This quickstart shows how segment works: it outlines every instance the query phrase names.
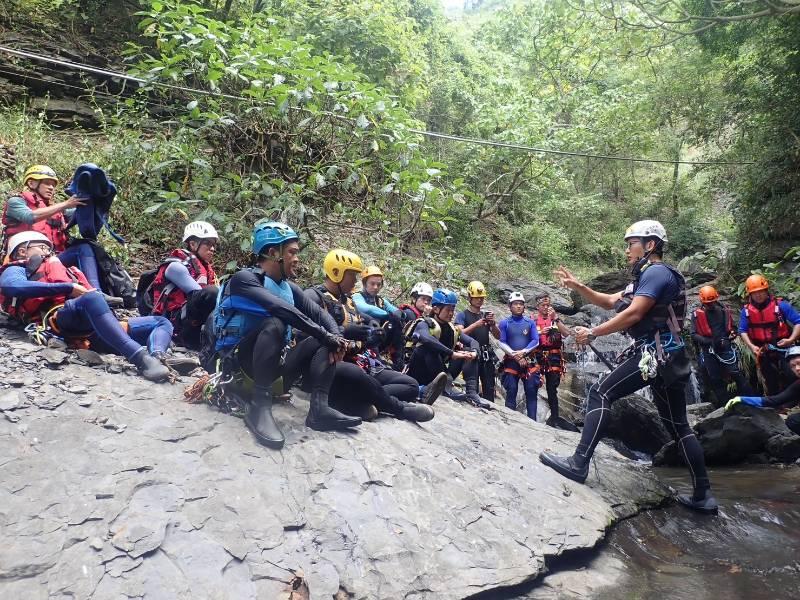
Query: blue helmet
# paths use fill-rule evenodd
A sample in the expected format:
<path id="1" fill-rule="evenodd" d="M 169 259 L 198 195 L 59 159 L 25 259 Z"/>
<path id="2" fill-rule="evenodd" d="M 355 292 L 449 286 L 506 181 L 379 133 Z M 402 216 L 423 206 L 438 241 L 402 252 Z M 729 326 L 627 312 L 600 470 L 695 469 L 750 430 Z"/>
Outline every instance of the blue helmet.
<path id="1" fill-rule="evenodd" d="M 456 293 L 450 290 L 442 288 L 438 288 L 433 293 L 431 305 L 436 306 L 450 305 L 455 306 L 457 303 L 457 297 Z"/>
<path id="2" fill-rule="evenodd" d="M 290 227 L 283 223 L 262 219 L 254 225 L 252 237 L 252 250 L 255 255 L 260 255 L 263 250 L 269 247 L 283 244 L 290 241 L 299 240 L 298 234 Z"/>

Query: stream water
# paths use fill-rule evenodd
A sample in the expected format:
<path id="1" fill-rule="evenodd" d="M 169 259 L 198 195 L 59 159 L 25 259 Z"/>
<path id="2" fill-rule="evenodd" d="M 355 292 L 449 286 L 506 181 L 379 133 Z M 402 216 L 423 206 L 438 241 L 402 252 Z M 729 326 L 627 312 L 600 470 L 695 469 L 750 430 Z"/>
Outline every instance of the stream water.
<path id="1" fill-rule="evenodd" d="M 710 469 L 714 492 L 720 504 L 720 514 L 714 517 L 699 515 L 673 504 L 665 508 L 646 512 L 617 525 L 598 549 L 560 560 L 552 565 L 552 573 L 546 576 L 531 590 L 516 597 L 532 599 L 585 599 L 606 600 L 627 599 L 712 600 L 759 600 L 800 599 L 800 466 L 753 465 L 740 468 Z M 566 402 L 560 403 L 567 417 L 574 417 L 582 402 L 586 387 L 604 367 L 592 359 L 579 356 L 579 363 L 571 366 L 571 375 L 565 379 L 561 393 Z M 676 489 L 685 490 L 689 486 L 686 469 L 655 469 L 661 480 Z"/>

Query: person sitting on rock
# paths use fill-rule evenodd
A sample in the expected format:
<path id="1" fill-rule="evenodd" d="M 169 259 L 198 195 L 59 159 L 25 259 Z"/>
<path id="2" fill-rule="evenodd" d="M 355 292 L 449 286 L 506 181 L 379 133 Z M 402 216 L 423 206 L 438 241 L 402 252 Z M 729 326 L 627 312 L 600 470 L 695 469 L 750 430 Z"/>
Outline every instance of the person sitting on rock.
<path id="1" fill-rule="evenodd" d="M 789 368 L 796 379 L 784 390 L 777 395 L 757 397 L 751 396 L 737 396 L 728 401 L 725 407 L 726 411 L 731 409 L 737 404 L 741 403 L 756 407 L 771 408 L 786 408 L 800 405 L 800 346 L 793 346 L 787 351 L 786 358 Z M 794 433 L 800 436 L 800 412 L 795 412 L 786 418 L 785 425 Z"/>
<path id="2" fill-rule="evenodd" d="M 310 408 L 306 418 L 306 426 L 319 431 L 344 430 L 361 425 L 361 419 L 343 414 L 329 405 L 330 392 L 337 364 L 343 357 L 347 344 L 334 321 L 302 292 L 301 288 L 288 279 L 296 277 L 300 264 L 299 235 L 287 224 L 263 219 L 254 224 L 251 247 L 256 259 L 256 267 L 239 270 L 220 289 L 216 306 L 211 319 L 212 340 L 218 359 L 217 363 L 223 374 L 242 381 L 253 382 L 247 404 L 244 420 L 258 442 L 270 448 L 281 449 L 285 442 L 285 437 L 273 418 L 273 383 L 288 372 L 300 374 L 311 390 Z M 291 347 L 293 330 L 307 335 L 302 341 Z"/>
<path id="3" fill-rule="evenodd" d="M 500 348 L 505 352 L 502 381 L 506 396 L 506 407 L 517 411 L 518 382 L 522 379 L 526 398 L 526 410 L 528 417 L 535 421 L 537 417 L 537 399 L 538 389 L 541 383 L 540 366 L 533 357 L 533 353 L 540 343 L 535 321 L 525 316 L 525 299 L 521 292 L 512 292 L 507 300 L 512 314 L 499 322 Z"/>
<path id="4" fill-rule="evenodd" d="M 698 348 L 698 362 L 705 369 L 716 400 L 715 406 L 722 406 L 728 399 L 726 376 L 732 378 L 736 385 L 738 395 L 752 395 L 751 389 L 739 366 L 739 356 L 732 342 L 737 335 L 731 310 L 719 301 L 719 292 L 712 286 L 704 286 L 699 291 L 700 306 L 692 313 L 691 326 L 691 335 Z"/>
<path id="5" fill-rule="evenodd" d="M 176 343 L 190 349 L 198 350 L 201 343 L 201 331 L 203 326 L 215 307 L 218 290 L 217 279 L 213 266 L 213 259 L 218 241 L 217 231 L 212 225 L 204 221 L 194 221 L 185 226 L 182 239 L 184 247 L 173 250 L 166 261 L 162 263 L 152 283 L 153 303 L 152 314 L 166 316 L 173 325 Z"/>
<path id="6" fill-rule="evenodd" d="M 410 293 L 411 303 L 405 303 L 400 306 L 400 310 L 402 314 L 401 319 L 405 328 L 406 326 L 420 318 L 428 315 L 430 311 L 433 292 L 432 286 L 424 282 L 418 282 L 412 288 Z"/>
<path id="7" fill-rule="evenodd" d="M 431 420 L 435 416 L 431 406 L 443 389 L 446 380 L 442 377 L 424 390 L 421 404 L 416 402 L 420 392 L 419 383 L 411 377 L 388 368 L 380 359 L 375 349 L 379 347 L 384 339 L 385 329 L 365 324 L 351 296 L 357 278 L 364 270 L 362 259 L 357 255 L 344 249 L 335 249 L 328 252 L 323 262 L 324 283 L 306 290 L 306 296 L 326 311 L 337 324 L 343 336 L 352 342 L 342 362 L 337 365 L 331 393 L 337 404 L 348 412 L 354 411 L 368 418 L 375 415 L 370 406 L 377 411 L 391 414 L 397 418 L 420 422 Z"/>
<path id="8" fill-rule="evenodd" d="M 649 385 L 663 424 L 676 441 L 690 470 L 694 490 L 692 495 L 678 495 L 677 500 L 689 508 L 706 513 L 717 513 L 718 506 L 711 492 L 703 451 L 687 420 L 685 390 L 691 371 L 681 332 L 686 310 L 685 280 L 677 270 L 661 261 L 668 236 L 662 224 L 653 220 L 643 220 L 630 225 L 624 236 L 626 257 L 631 268 L 632 282 L 623 292 L 608 294 L 595 291 L 582 283 L 563 266 L 555 272 L 562 285 L 577 292 L 590 303 L 606 309 L 614 309 L 618 315 L 594 328 L 575 327 L 575 342 L 584 345 L 603 335 L 625 331 L 633 338 L 634 344 L 622 354 L 617 367 L 590 388 L 581 440 L 572 456 L 562 457 L 546 452 L 540 454 L 540 461 L 567 478 L 583 484 L 588 476 L 590 460 L 608 425 L 612 403 Z"/>
<path id="9" fill-rule="evenodd" d="M 553 427 L 558 427 L 560 423 L 559 416 L 559 409 L 558 388 L 565 370 L 565 361 L 563 355 L 563 339 L 571 335 L 571 331 L 563 323 L 553 307 L 548 293 L 544 292 L 536 295 L 536 308 L 531 315 L 531 319 L 535 322 L 539 340 L 539 344 L 534 351 L 534 356 L 544 378 L 550 411 L 546 424 Z"/>
<path id="10" fill-rule="evenodd" d="M 379 267 L 372 265 L 365 268 L 361 274 L 362 290 L 352 296 L 359 314 L 363 317 L 375 320 L 386 330 L 385 341 L 381 349 L 388 349 L 392 362 L 392 368 L 397 371 L 402 371 L 404 367 L 403 349 L 402 312 L 388 300 L 379 295 L 384 283 L 384 276 Z"/>
<path id="11" fill-rule="evenodd" d="M 70 239 L 67 229 L 67 222 L 73 211 L 84 203 L 78 196 L 73 195 L 63 202 L 54 203 L 53 201 L 59 180 L 54 170 L 47 165 L 34 165 L 27 169 L 23 177 L 23 190 L 12 194 L 5 203 L 2 216 L 2 223 L 4 227 L 4 242 L 8 242 L 15 234 L 26 231 L 36 231 L 46 236 L 63 265 L 80 269 L 94 289 L 101 290 L 98 265 L 92 248 L 87 244 L 68 245 Z M 8 254 L 4 243 L 3 255 Z"/>
<path id="12" fill-rule="evenodd" d="M 480 346 L 476 365 L 481 396 L 493 403 L 495 396 L 495 355 L 490 340 L 490 334 L 499 339 L 500 333 L 493 312 L 482 309 L 487 296 L 486 289 L 481 281 L 471 281 L 467 287 L 467 296 L 468 304 L 465 310 L 458 312 L 454 319 L 455 325 L 462 328 L 462 333 L 476 340 Z M 449 374 L 453 379 L 457 378 L 463 369 L 465 364 L 464 360 L 452 360 L 449 369 Z"/>
<path id="13" fill-rule="evenodd" d="M 52 252 L 52 242 L 46 235 L 35 231 L 26 231 L 13 235 L 8 243 L 8 262 L 2 266 L 0 274 L 0 301 L 5 312 L 25 324 L 35 323 L 66 340 L 70 345 L 88 347 L 101 351 L 115 352 L 126 357 L 147 380 L 159 382 L 169 378 L 169 370 L 161 361 L 171 342 L 172 327 L 168 320 L 161 317 L 139 317 L 120 323 L 113 314 L 100 292 L 94 289 L 81 271 L 74 267 L 66 267 Z"/>
<path id="14" fill-rule="evenodd" d="M 766 395 L 776 395 L 788 382 L 783 366 L 782 350 L 793 346 L 800 337 L 800 315 L 790 303 L 769 293 L 769 281 L 761 275 L 753 274 L 746 280 L 745 285 L 748 301 L 741 311 L 738 330 L 741 337 L 756 357 L 758 369 L 764 379 Z"/>
<path id="15" fill-rule="evenodd" d="M 408 373 L 421 384 L 427 385 L 439 378 L 442 373 L 446 374 L 447 380 L 445 395 L 456 401 L 467 401 L 481 408 L 492 408 L 492 403 L 478 396 L 477 356 L 479 349 L 479 343 L 451 323 L 457 302 L 457 294 L 447 289 L 437 289 L 432 296 L 430 317 L 419 317 L 406 328 L 412 348 Z M 452 386 L 452 378 L 447 375 L 449 362 L 464 360 L 463 374 L 466 384 L 466 393 L 456 392 Z"/>

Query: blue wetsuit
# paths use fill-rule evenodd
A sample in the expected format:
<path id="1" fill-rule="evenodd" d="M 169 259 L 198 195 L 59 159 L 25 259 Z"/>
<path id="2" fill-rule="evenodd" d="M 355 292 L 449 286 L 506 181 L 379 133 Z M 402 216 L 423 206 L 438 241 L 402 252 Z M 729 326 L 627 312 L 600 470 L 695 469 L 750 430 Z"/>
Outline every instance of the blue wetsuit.
<path id="1" fill-rule="evenodd" d="M 94 290 L 76 298 L 68 299 L 56 314 L 56 325 L 64 335 L 88 335 L 91 345 L 101 351 L 110 351 L 123 355 L 129 360 L 146 346 L 151 353 L 167 351 L 172 335 L 172 326 L 168 320 L 162 317 L 136 317 L 128 320 L 128 335 L 123 329 L 101 294 Z M 15 297 L 21 300 L 30 298 L 67 296 L 73 291 L 73 283 L 51 283 L 28 280 L 25 266 L 10 266 L 0 276 L 0 293 L 7 297 Z"/>
<path id="2" fill-rule="evenodd" d="M 502 383 L 506 393 L 506 406 L 513 410 L 517 410 L 517 397 L 519 381 L 522 378 L 526 399 L 526 412 L 530 418 L 536 420 L 538 388 L 541 382 L 539 373 L 529 374 L 527 368 L 521 366 L 514 358 L 506 357 L 504 363 L 504 372 L 502 378 Z M 535 321 L 524 315 L 516 316 L 512 315 L 500 321 L 498 325 L 500 332 L 500 342 L 515 351 L 522 350 L 530 351 L 536 348 L 540 342 Z"/>

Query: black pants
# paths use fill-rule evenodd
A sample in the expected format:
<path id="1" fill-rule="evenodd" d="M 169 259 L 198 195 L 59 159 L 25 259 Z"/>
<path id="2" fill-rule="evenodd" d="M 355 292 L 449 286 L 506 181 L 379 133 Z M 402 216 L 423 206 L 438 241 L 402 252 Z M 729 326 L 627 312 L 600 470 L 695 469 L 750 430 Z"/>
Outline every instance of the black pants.
<path id="1" fill-rule="evenodd" d="M 380 411 L 396 415 L 402 414 L 402 405 L 399 399 L 392 399 L 393 391 L 399 391 L 406 396 L 413 392 L 414 399 L 416 399 L 418 388 L 411 378 L 387 369 L 385 372 L 400 376 L 398 379 L 389 375 L 382 377 L 389 387 L 389 391 L 377 377 L 371 376 L 354 363 L 342 361 L 330 366 L 333 374 L 329 390 L 329 400 L 331 404 L 344 411 L 350 413 L 350 409 L 359 405 L 372 404 Z M 287 356 L 283 377 L 284 391 L 288 391 L 302 375 L 303 379 L 303 389 L 308 390 L 314 385 L 313 374 L 306 374 L 303 370 L 303 366 L 311 361 L 321 344 L 312 338 L 305 338 L 292 349 Z"/>
<path id="2" fill-rule="evenodd" d="M 758 368 L 763 378 L 765 384 L 764 395 L 767 396 L 779 394 L 789 383 L 789 379 L 785 371 L 781 353 L 764 350 L 758 359 Z"/>
<path id="3" fill-rule="evenodd" d="M 382 386 L 389 396 L 393 396 L 404 402 L 413 402 L 417 401 L 419 394 L 419 385 L 417 381 L 408 375 L 387 368 L 373 376 Z"/>
<path id="4" fill-rule="evenodd" d="M 550 412 L 548 422 L 555 422 L 559 417 L 559 407 L 558 390 L 561 380 L 561 373 L 557 371 L 550 372 L 545 372 L 544 377 Z"/>
<path id="5" fill-rule="evenodd" d="M 277 318 L 271 317 L 264 320 L 256 331 L 249 333 L 240 343 L 237 352 L 237 358 L 242 369 L 254 380 L 257 387 L 268 390 L 279 376 L 284 375 L 284 385 L 288 387 L 286 379 L 290 377 L 295 380 L 301 376 L 308 385 L 311 392 L 329 393 L 334 376 L 334 366 L 329 361 L 330 351 L 312 338 L 307 338 L 289 350 L 285 358 L 285 365 L 280 365 L 285 343 L 286 325 Z"/>
<path id="6" fill-rule="evenodd" d="M 726 374 L 735 382 L 737 390 L 736 395 L 745 396 L 753 396 L 751 388 L 739 367 L 737 356 L 733 350 L 719 355 L 704 349 L 699 352 L 699 362 L 704 368 L 708 376 L 709 384 L 716 399 L 715 406 L 719 407 L 725 404 L 730 398 L 727 387 Z"/>
<path id="7" fill-rule="evenodd" d="M 788 417 L 785 421 L 786 426 L 793 432 L 798 435 L 800 435 L 800 413 L 794 413 Z"/>
<path id="8" fill-rule="evenodd" d="M 683 349 L 672 353 L 671 360 L 672 366 L 660 367 L 659 372 L 655 379 L 644 380 L 638 365 L 642 355 L 639 349 L 600 381 L 592 386 L 589 393 L 584 428 L 576 453 L 587 458 L 591 457 L 605 430 L 610 414 L 611 405 L 614 401 L 649 385 L 651 389 L 662 423 L 674 438 L 688 465 L 695 492 L 706 490 L 710 485 L 705 465 L 703 450 L 688 423 L 686 414 L 685 389 L 689 374 L 674 377 L 668 372 L 677 365 L 686 364 L 688 360 Z"/>
<path id="9" fill-rule="evenodd" d="M 215 309 L 218 290 L 217 286 L 211 285 L 195 291 L 190 294 L 184 307 L 173 321 L 176 331 L 176 343 L 193 350 L 199 350 L 202 342 L 201 335 L 202 328 L 209 316 Z"/>
<path id="10" fill-rule="evenodd" d="M 449 368 L 443 355 L 420 345 L 415 348 L 411 357 L 408 374 L 421 385 L 428 385 L 439 373 L 447 372 L 455 378 L 462 371 L 465 381 L 474 381 L 477 387 L 478 365 L 476 360 L 468 361 L 452 361 Z"/>
<path id="11" fill-rule="evenodd" d="M 493 354 L 487 354 L 488 360 L 484 360 L 484 347 L 482 347 L 477 361 L 470 361 L 456 360 L 451 362 L 448 372 L 454 379 L 463 371 L 465 381 L 470 375 L 468 363 L 473 363 L 475 374 L 480 385 L 480 395 L 491 402 L 495 401 L 496 372 L 493 358 Z M 492 352 L 489 347 L 488 352 Z"/>

